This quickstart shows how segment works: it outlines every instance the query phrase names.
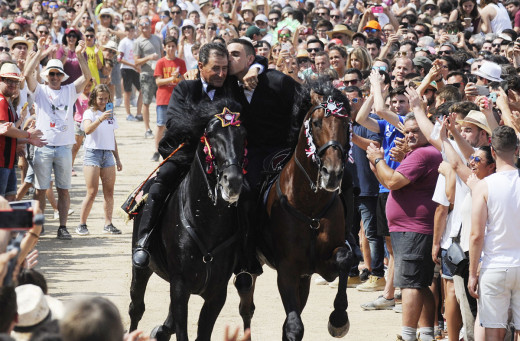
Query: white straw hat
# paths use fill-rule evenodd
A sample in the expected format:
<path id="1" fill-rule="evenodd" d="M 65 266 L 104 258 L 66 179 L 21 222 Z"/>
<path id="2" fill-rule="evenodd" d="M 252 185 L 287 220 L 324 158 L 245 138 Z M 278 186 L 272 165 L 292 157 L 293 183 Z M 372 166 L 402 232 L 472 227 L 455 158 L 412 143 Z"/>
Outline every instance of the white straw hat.
<path id="1" fill-rule="evenodd" d="M 51 70 L 56 70 L 63 74 L 62 83 L 70 77 L 64 72 L 62 61 L 58 59 L 50 59 L 45 68 L 41 73 L 41 77 L 48 81 L 48 75 Z"/>

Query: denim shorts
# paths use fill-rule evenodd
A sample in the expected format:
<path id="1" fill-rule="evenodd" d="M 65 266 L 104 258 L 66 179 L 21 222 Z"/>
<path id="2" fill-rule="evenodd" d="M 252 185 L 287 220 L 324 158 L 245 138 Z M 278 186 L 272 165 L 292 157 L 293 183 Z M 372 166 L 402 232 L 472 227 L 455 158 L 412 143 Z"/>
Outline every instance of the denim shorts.
<path id="1" fill-rule="evenodd" d="M 70 189 L 71 185 L 72 163 L 72 145 L 67 145 L 63 146 L 46 146 L 39 148 L 35 148 L 35 152 L 33 162 L 33 168 L 35 176 L 35 188 L 40 190 L 47 189 L 50 187 L 52 173 L 54 169 L 56 187 L 60 189 Z"/>
<path id="2" fill-rule="evenodd" d="M 14 167 L 10 169 L 8 168 L 0 168 L 0 196 L 12 195 L 16 195 L 17 191 L 17 186 L 16 171 Z"/>
<path id="3" fill-rule="evenodd" d="M 431 257 L 433 240 L 433 236 L 429 235 L 412 232 L 390 232 L 391 241 L 394 252 L 394 286 L 401 288 L 411 288 L 415 289 L 426 288 L 431 285 L 434 274 L 434 263 Z"/>
<path id="4" fill-rule="evenodd" d="M 168 105 L 160 105 L 156 107 L 157 117 L 157 126 L 165 126 L 167 121 L 167 111 Z"/>
<path id="5" fill-rule="evenodd" d="M 93 166 L 101 168 L 106 168 L 110 167 L 115 166 L 115 161 L 113 155 L 113 151 L 109 150 L 105 150 L 95 149 L 86 148 L 85 150 L 83 164 L 85 166 Z"/>
<path id="6" fill-rule="evenodd" d="M 449 280 L 453 280 L 453 275 L 447 266 L 445 266 L 444 258 L 446 257 L 447 251 L 446 249 L 441 249 L 441 258 L 442 274 L 442 278 Z"/>

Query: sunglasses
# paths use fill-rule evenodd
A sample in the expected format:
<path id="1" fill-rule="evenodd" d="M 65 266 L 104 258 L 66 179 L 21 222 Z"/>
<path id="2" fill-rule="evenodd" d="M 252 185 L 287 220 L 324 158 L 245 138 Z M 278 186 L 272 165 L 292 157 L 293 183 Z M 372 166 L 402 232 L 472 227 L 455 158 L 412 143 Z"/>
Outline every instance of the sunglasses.
<path id="1" fill-rule="evenodd" d="M 10 50 L 10 48 L 8 47 L 0 47 L 0 52 L 4 52 L 2 51 L 9 52 Z"/>
<path id="2" fill-rule="evenodd" d="M 327 15 L 327 13 L 325 12 L 318 12 L 317 15 L 320 16 Z"/>
<path id="3" fill-rule="evenodd" d="M 310 59 L 308 58 L 298 58 L 297 61 L 299 63 L 305 63 L 310 62 Z"/>
<path id="4" fill-rule="evenodd" d="M 353 79 L 355 80 L 343 80 L 343 83 L 346 85 L 355 85 L 360 81 L 357 79 Z M 356 103 L 358 102 L 353 102 Z"/>
<path id="5" fill-rule="evenodd" d="M 164 19 L 169 17 L 166 15 L 162 15 L 161 14 L 160 19 Z"/>
<path id="6" fill-rule="evenodd" d="M 469 159 L 470 163 L 472 160 L 473 162 L 478 164 L 484 160 L 481 157 L 477 156 L 471 155 Z"/>
<path id="7" fill-rule="evenodd" d="M 339 15 L 331 15 L 329 16 L 333 19 L 339 19 L 342 17 Z"/>
<path id="8" fill-rule="evenodd" d="M 110 18 L 110 15 L 104 14 L 99 17 L 101 18 Z"/>
<path id="9" fill-rule="evenodd" d="M 175 15 L 177 15 L 181 13 L 180 11 L 172 11 L 171 13 Z"/>
<path id="10" fill-rule="evenodd" d="M 494 47 L 498 47 L 502 44 L 498 43 L 493 43 L 492 46 Z"/>
<path id="11" fill-rule="evenodd" d="M 319 52 L 323 50 L 320 48 L 307 48 L 307 52 L 310 53 L 315 52 Z"/>
<path id="12" fill-rule="evenodd" d="M 279 21 L 279 18 L 277 17 L 275 18 L 270 18 L 267 20 L 272 21 Z"/>
<path id="13" fill-rule="evenodd" d="M 381 71 L 385 71 L 385 72 L 387 71 L 387 67 L 385 66 L 375 66 L 373 67 L 372 68 L 372 69 Z"/>
<path id="14" fill-rule="evenodd" d="M 415 50 L 417 52 L 423 51 L 425 52 L 429 52 L 429 49 L 426 47 L 416 47 Z"/>
<path id="15" fill-rule="evenodd" d="M 208 28 L 210 29 L 208 30 L 216 31 L 217 29 L 217 27 L 216 26 L 212 26 Z"/>
<path id="16" fill-rule="evenodd" d="M 426 6 L 425 9 L 426 11 L 431 10 L 435 10 L 435 6 Z"/>
<path id="17" fill-rule="evenodd" d="M 14 79 L 8 78 L 2 78 L 2 81 L 7 84 L 10 85 L 19 85 L 20 83 L 20 81 Z"/>
<path id="18" fill-rule="evenodd" d="M 61 77 L 63 74 L 59 72 L 50 72 L 47 74 L 51 77 Z"/>
<path id="19" fill-rule="evenodd" d="M 150 23 L 148 22 L 145 22 L 138 24 L 142 27 L 150 26 Z"/>
<path id="20" fill-rule="evenodd" d="M 38 33 L 42 35 L 46 35 L 49 34 L 49 31 L 38 31 Z"/>
<path id="21" fill-rule="evenodd" d="M 282 38 L 288 38 L 292 36 L 289 34 L 280 34 L 279 37 Z"/>
<path id="22" fill-rule="evenodd" d="M 78 36 L 75 34 L 70 34 L 66 36 L 69 38 L 74 38 L 78 39 Z"/>
<path id="23" fill-rule="evenodd" d="M 454 83 L 448 84 L 446 85 L 450 85 L 460 89 L 460 88 L 464 86 L 464 83 L 460 82 L 458 83 Z"/>
<path id="24" fill-rule="evenodd" d="M 444 51 L 439 51 L 438 54 L 441 55 L 451 55 L 452 51 L 450 50 L 446 50 Z"/>
<path id="25" fill-rule="evenodd" d="M 49 8 L 53 9 L 57 9 L 60 7 L 56 4 L 52 5 L 49 5 Z"/>
<path id="26" fill-rule="evenodd" d="M 398 51 L 396 54 L 397 57 L 406 57 L 408 55 L 407 51 Z"/>
<path id="27" fill-rule="evenodd" d="M 367 33 L 376 33 L 380 30 L 373 28 L 368 28 L 364 30 L 366 34 Z"/>
<path id="28" fill-rule="evenodd" d="M 49 2 L 47 1 L 43 1 L 42 4 L 42 6 L 46 7 L 47 5 L 48 7 Z"/>
<path id="29" fill-rule="evenodd" d="M 425 32 L 424 31 L 416 30 L 414 31 L 419 35 L 425 35 Z"/>
<path id="30" fill-rule="evenodd" d="M 85 17 L 80 18 L 83 20 L 87 20 L 91 19 L 87 16 Z"/>
<path id="31" fill-rule="evenodd" d="M 84 36 L 88 39 L 94 38 L 94 35 L 86 35 Z"/>

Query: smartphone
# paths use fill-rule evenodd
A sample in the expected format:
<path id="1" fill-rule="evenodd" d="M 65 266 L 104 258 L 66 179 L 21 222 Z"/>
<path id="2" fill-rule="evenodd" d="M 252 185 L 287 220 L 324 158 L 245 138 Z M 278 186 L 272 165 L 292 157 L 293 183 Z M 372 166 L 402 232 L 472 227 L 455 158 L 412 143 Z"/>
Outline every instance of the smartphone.
<path id="1" fill-rule="evenodd" d="M 457 35 L 448 35 L 449 37 L 449 42 L 453 44 L 454 43 L 458 43 L 458 39 L 459 40 Z"/>
<path id="2" fill-rule="evenodd" d="M 34 200 L 26 200 L 22 201 L 9 202 L 11 210 L 0 210 L 0 229 L 15 230 L 30 230 L 33 226 L 33 213 Z"/>
<path id="3" fill-rule="evenodd" d="M 292 46 L 290 43 L 283 43 L 281 49 L 281 50 L 285 50 L 290 51 L 290 50 Z"/>
<path id="4" fill-rule="evenodd" d="M 478 95 L 481 96 L 488 96 L 490 93 L 489 88 L 485 86 L 482 86 L 478 85 L 477 87 L 476 85 Z"/>
<path id="5" fill-rule="evenodd" d="M 17 249 L 18 251 L 17 255 L 10 260 L 8 264 L 7 271 L 7 272 L 4 278 L 3 285 L 5 287 L 13 285 L 13 274 L 15 267 L 16 266 L 20 249 L 21 242 L 24 237 L 25 233 L 19 233 L 10 243 L 7 247 L 6 251 L 9 252 L 13 250 L 13 249 Z"/>
<path id="6" fill-rule="evenodd" d="M 383 7 L 381 6 L 376 6 L 372 7 L 371 11 L 373 12 L 371 13 L 383 13 Z"/>
<path id="7" fill-rule="evenodd" d="M 471 26 L 472 18 L 464 18 L 464 21 L 467 27 Z"/>
<path id="8" fill-rule="evenodd" d="M 110 119 L 114 118 L 113 117 L 113 112 L 114 106 L 112 102 L 108 102 L 106 105 L 105 111 L 111 111 L 111 114 Z"/>
<path id="9" fill-rule="evenodd" d="M 497 93 L 493 92 L 494 93 L 490 93 L 488 97 L 490 101 L 493 101 L 491 102 L 496 103 L 497 97 Z"/>

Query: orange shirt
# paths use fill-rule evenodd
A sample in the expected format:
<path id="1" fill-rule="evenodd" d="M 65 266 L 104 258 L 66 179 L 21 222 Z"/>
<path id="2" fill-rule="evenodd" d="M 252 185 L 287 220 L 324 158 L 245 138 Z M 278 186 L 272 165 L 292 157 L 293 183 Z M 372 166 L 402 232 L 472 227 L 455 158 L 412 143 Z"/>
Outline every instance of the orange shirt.
<path id="1" fill-rule="evenodd" d="M 171 77 L 174 72 L 178 69 L 181 76 L 186 72 L 186 66 L 184 61 L 180 58 L 176 58 L 173 60 L 168 60 L 165 56 L 157 61 L 156 67 L 154 73 L 154 77 L 167 78 Z M 176 78 L 173 82 L 166 85 L 159 86 L 156 93 L 156 105 L 168 105 L 172 93 L 176 85 L 180 82 L 181 78 Z"/>

